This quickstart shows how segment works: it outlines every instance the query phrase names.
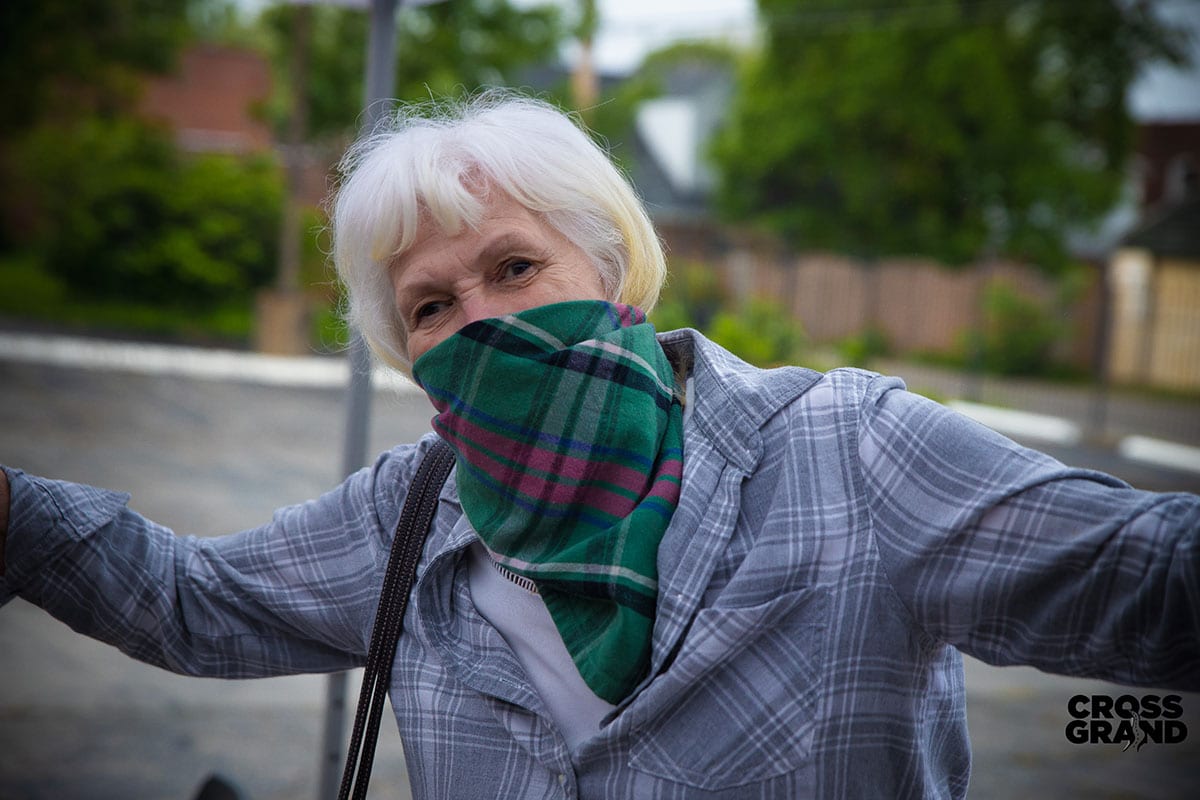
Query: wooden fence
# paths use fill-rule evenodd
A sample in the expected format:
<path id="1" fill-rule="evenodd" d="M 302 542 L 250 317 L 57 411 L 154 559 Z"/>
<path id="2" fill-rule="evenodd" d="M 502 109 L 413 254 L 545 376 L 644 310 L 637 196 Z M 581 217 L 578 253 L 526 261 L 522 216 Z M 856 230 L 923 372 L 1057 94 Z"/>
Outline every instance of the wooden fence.
<path id="1" fill-rule="evenodd" d="M 893 354 L 950 354 L 960 350 L 969 331 L 979 329 L 984 320 L 983 299 L 987 285 L 1002 280 L 1023 295 L 1058 314 L 1066 332 L 1055 353 L 1057 359 L 1083 370 L 1096 369 L 1103 346 L 1103 281 L 1100 267 L 1089 267 L 1082 287 L 1069 302 L 1062 302 L 1060 285 L 1029 266 L 1003 261 L 992 261 L 951 269 L 926 259 L 885 259 L 870 264 L 827 253 L 786 254 L 762 242 L 723 244 L 693 229 L 663 226 L 673 271 L 711 270 L 734 301 L 769 298 L 798 319 L 812 343 L 832 344 L 871 329 L 883 334 Z"/>

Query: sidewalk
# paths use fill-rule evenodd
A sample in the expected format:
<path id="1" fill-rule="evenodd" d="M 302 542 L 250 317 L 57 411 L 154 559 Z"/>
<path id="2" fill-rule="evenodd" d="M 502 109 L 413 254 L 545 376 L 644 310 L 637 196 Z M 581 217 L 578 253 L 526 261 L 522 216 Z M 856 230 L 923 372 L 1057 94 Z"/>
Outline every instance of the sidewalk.
<path id="1" fill-rule="evenodd" d="M 274 356 L 254 352 L 43 334 L 0 332 L 0 361 L 13 361 L 79 368 L 129 372 L 148 375 L 173 375 L 210 380 L 227 380 L 270 385 L 322 388 L 340 388 L 347 385 L 350 373 L 347 359 L 327 356 Z M 419 389 L 409 380 L 390 369 L 377 367 L 372 374 L 373 386 L 403 393 L 419 393 Z"/>
<path id="2" fill-rule="evenodd" d="M 1003 378 L 987 375 L 972 377 L 956 371 L 921 364 L 881 359 L 873 365 L 873 370 L 902 377 L 911 391 L 930 394 L 957 410 L 1009 436 L 1041 442 L 1072 446 L 1085 443 L 1110 449 L 1123 458 L 1200 474 L 1200 403 L 1124 390 L 1111 390 L 1104 395 L 1090 385 L 1075 385 L 1022 378 Z"/>
<path id="3" fill-rule="evenodd" d="M 878 360 L 873 369 L 904 378 L 910 390 L 934 396 L 956 410 L 1008 436 L 1037 443 L 1075 446 L 1084 443 L 1109 449 L 1121 458 L 1200 475 L 1200 406 L 1193 402 L 1113 390 L 1102 398 L 1091 386 L 1078 386 L 1025 379 L 1002 379 L 991 376 L 970 377 L 955 371 L 908 362 Z M 286 357 L 217 349 L 111 341 L 76 337 L 0 332 L 0 360 L 17 361 L 148 374 L 169 374 L 205 379 L 230 380 L 271 385 L 335 388 L 347 385 L 350 371 L 345 359 L 325 357 Z M 372 378 L 374 386 L 403 394 L 419 393 L 417 386 L 391 370 L 376 367 Z"/>

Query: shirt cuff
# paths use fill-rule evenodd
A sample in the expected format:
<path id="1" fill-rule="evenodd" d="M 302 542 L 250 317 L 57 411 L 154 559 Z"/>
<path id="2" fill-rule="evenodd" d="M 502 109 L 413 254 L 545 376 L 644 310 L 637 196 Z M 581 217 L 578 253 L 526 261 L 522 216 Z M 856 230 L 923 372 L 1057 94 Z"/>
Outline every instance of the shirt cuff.
<path id="1" fill-rule="evenodd" d="M 4 604 L 37 579 L 43 568 L 67 546 L 82 541 L 114 520 L 129 502 L 129 495 L 74 483 L 50 480 L 30 475 L 19 469 L 0 467 L 7 475 L 10 492 L 10 513 L 5 545 L 5 574 L 0 580 L 0 604 Z"/>

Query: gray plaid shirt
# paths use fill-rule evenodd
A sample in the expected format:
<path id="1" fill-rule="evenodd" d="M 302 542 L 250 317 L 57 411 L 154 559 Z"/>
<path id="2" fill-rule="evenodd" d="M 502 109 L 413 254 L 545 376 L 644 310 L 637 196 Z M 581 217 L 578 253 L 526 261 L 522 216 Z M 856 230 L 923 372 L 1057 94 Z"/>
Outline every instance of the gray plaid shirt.
<path id="1" fill-rule="evenodd" d="M 1200 497 L 1137 492 L 1109 476 L 1065 467 L 908 392 L 899 381 L 859 371 L 755 370 L 691 331 L 660 336 L 671 357 L 691 364 L 695 398 L 687 427 L 682 498 L 659 551 L 660 582 L 651 675 L 590 739 L 570 752 L 504 639 L 482 619 L 471 602 L 463 555 L 473 536 L 458 505 L 453 480 L 445 486 L 400 643 L 390 692 L 417 798 L 963 797 L 970 767 L 960 650 L 993 664 L 1029 664 L 1046 670 L 1142 685 L 1200 688 Z M 216 539 L 177 537 L 126 508 L 126 495 L 9 472 L 13 494 L 7 577 L 0 585 L 0 601 L 19 593 L 80 630 L 173 671 L 236 678 L 340 669 L 363 663 L 384 566 L 406 485 L 429 440 L 396 448 L 322 498 L 280 511 L 262 528 Z"/>

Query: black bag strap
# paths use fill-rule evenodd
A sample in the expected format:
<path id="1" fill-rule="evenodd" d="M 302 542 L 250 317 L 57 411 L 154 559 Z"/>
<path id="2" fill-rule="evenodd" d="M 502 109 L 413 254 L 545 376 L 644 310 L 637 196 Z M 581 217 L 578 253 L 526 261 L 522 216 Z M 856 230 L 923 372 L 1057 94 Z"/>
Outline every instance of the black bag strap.
<path id="1" fill-rule="evenodd" d="M 438 438 L 423 458 L 408 491 L 391 549 L 371 638 L 351 739 L 338 798 L 342 800 L 365 800 L 372 768 L 378 733 L 403 619 L 421 555 L 433 520 L 440 491 L 455 461 L 453 450 L 442 440 Z"/>

